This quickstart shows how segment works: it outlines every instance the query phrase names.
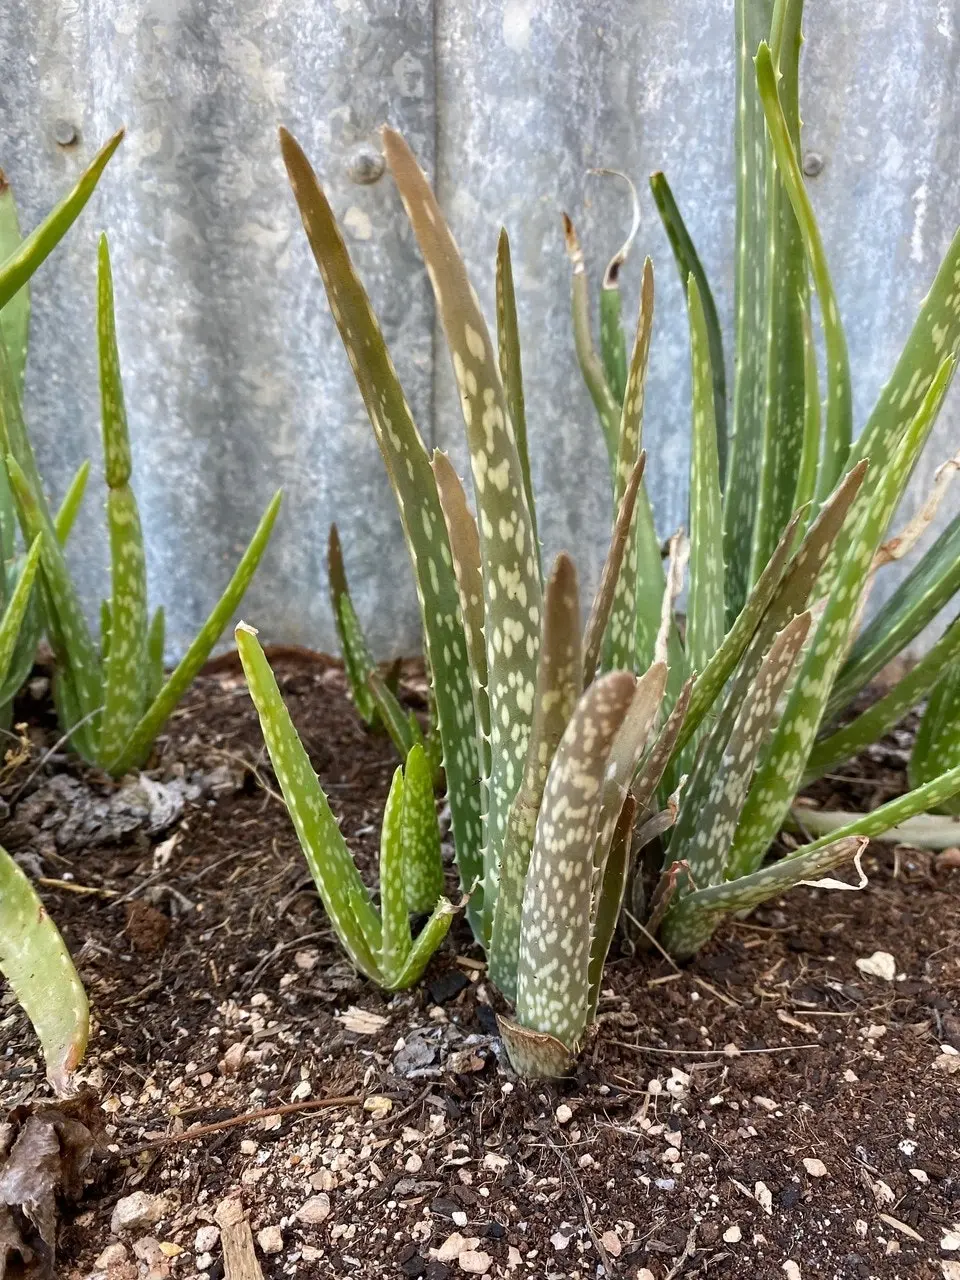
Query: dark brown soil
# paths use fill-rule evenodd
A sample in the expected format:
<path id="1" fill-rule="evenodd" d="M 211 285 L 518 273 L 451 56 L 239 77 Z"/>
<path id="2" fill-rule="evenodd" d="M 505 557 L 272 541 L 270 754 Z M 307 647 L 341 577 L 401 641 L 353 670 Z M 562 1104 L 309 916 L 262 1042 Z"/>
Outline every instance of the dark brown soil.
<path id="1" fill-rule="evenodd" d="M 44 896 L 77 958 L 97 1020 L 84 1075 L 101 1095 L 106 1145 L 87 1195 L 61 1226 L 61 1275 L 86 1276 L 111 1237 L 110 1217 L 117 1200 L 137 1189 L 165 1199 L 160 1222 L 127 1238 L 128 1261 L 113 1263 L 110 1279 L 222 1276 L 221 1247 L 196 1238 L 226 1194 L 239 1190 L 255 1236 L 271 1227 L 256 1251 L 266 1276 L 587 1277 L 720 1277 L 819 1280 L 952 1277 L 940 1241 L 960 1215 L 960 952 L 959 873 L 918 852 L 873 850 L 864 863 L 871 885 L 859 894 L 802 889 L 745 922 L 730 924 L 691 966 L 679 971 L 660 957 L 617 955 L 609 967 L 598 1027 L 575 1079 L 558 1086 L 522 1084 L 504 1069 L 479 953 L 461 921 L 419 990 L 389 998 L 344 964 L 318 903 L 264 754 L 255 715 L 237 670 L 223 664 L 199 682 L 171 724 L 156 775 L 218 771 L 217 790 L 193 803 L 159 845 L 142 836 L 44 861 L 44 876 L 75 886 L 46 885 Z M 364 874 L 373 881 L 381 806 L 396 762 L 390 744 L 356 721 L 337 666 L 290 655 L 276 663 L 285 697 Z M 4 1103 L 39 1101 L 47 1092 L 31 1030 L 9 999 L 0 1009 Z M 903 784 L 898 742 L 890 738 L 879 757 L 820 785 L 818 800 L 845 807 L 871 807 Z M 362 1104 L 263 1119 L 173 1143 L 161 1139 L 274 1105 L 354 1094 Z M 893 953 L 898 976 L 893 983 L 861 972 L 855 963 L 879 950 Z M 161 1242 L 157 1250 L 132 1247 L 144 1235 Z"/>

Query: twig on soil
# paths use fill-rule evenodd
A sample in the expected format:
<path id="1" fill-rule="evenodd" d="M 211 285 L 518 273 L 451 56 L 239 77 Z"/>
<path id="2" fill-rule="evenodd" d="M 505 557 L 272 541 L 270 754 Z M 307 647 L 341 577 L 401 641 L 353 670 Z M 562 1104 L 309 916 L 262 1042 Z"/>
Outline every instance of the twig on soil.
<path id="1" fill-rule="evenodd" d="M 102 887 L 89 886 L 61 879 L 46 877 L 38 877 L 36 883 L 44 887 L 65 890 L 80 895 L 93 895 L 111 898 L 116 897 L 118 891 Z"/>
<path id="2" fill-rule="evenodd" d="M 548 1136 L 547 1141 L 556 1153 L 566 1169 L 574 1185 L 581 1203 L 585 1225 L 604 1267 L 606 1276 L 611 1277 L 615 1275 L 614 1265 L 611 1260 L 609 1255 L 595 1229 L 586 1196 L 581 1183 L 573 1167 L 562 1148 Z"/>
<path id="3" fill-rule="evenodd" d="M 689 1232 L 683 1251 L 677 1261 L 665 1277 L 665 1280 L 672 1280 L 680 1274 L 684 1267 L 686 1262 L 692 1255 L 695 1251 L 696 1225 Z"/>
<path id="4" fill-rule="evenodd" d="M 762 1054 L 812 1049 L 821 1047 L 819 1042 L 748 1049 L 741 1049 L 736 1046 L 725 1046 L 717 1049 L 699 1050 L 678 1048 L 674 1049 L 642 1045 L 615 1040 L 611 1044 L 641 1052 L 676 1056 L 735 1057 L 748 1054 Z"/>
<path id="5" fill-rule="evenodd" d="M 358 1094 L 338 1097 L 308 1100 L 259 1109 L 220 1121 L 187 1129 L 181 1133 L 161 1136 L 126 1149 L 119 1154 L 127 1155 L 152 1148 L 191 1140 L 224 1130 L 254 1122 L 268 1117 L 288 1115 L 336 1107 L 362 1106 L 364 1099 Z"/>

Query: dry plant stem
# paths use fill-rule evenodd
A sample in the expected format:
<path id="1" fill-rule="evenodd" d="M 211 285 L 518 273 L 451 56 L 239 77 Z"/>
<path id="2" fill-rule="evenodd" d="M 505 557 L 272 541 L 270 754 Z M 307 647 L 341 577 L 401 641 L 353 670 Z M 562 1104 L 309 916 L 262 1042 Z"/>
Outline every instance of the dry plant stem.
<path id="1" fill-rule="evenodd" d="M 126 1149 L 123 1155 L 190 1140 L 271 1117 L 288 1115 L 338 1107 L 348 1107 L 363 1106 L 364 1098 L 359 1095 L 348 1095 L 332 1098 L 316 1099 L 264 1108 L 205 1125 L 195 1127 L 178 1134 L 166 1135 Z"/>

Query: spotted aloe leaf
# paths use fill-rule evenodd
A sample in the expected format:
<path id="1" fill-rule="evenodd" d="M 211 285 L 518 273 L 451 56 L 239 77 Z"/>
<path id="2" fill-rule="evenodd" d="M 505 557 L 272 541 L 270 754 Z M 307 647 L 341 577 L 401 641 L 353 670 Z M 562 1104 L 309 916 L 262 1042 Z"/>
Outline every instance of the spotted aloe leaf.
<path id="1" fill-rule="evenodd" d="M 22 400 L 27 356 L 30 310 L 30 297 L 28 284 L 24 284 L 0 309 L 0 336 L 6 347 L 10 363 L 14 387 Z M 22 238 L 18 214 L 12 188 L 0 169 L 0 263 L 5 262 L 20 249 Z"/>
<path id="2" fill-rule="evenodd" d="M 725 603 L 720 468 L 715 411 L 714 391 L 706 317 L 696 280 L 691 275 L 688 281 L 688 302 L 690 321 L 693 420 L 690 477 L 690 535 L 691 547 L 686 642 L 687 661 L 692 670 L 702 672 L 720 647 L 725 631 Z"/>
<path id="3" fill-rule="evenodd" d="M 405 758 L 414 745 L 424 745 L 424 735 L 414 712 L 405 710 L 385 679 L 374 667 L 367 676 L 366 686 L 376 713 L 401 758 Z M 346 616 L 352 613 L 352 605 L 345 599 L 341 605 Z"/>
<path id="4" fill-rule="evenodd" d="M 929 687 L 931 691 L 927 707 L 921 719 L 910 761 L 909 774 L 911 786 L 918 787 L 932 782 L 946 770 L 960 768 L 960 656 L 960 619 L 957 619 L 926 658 L 900 684 L 905 682 L 927 663 L 931 666 Z M 955 794 L 938 804 L 942 811 L 952 814 L 960 814 L 960 801 Z M 939 674 L 929 659 L 941 647 L 952 655 L 948 659 L 943 655 Z"/>
<path id="5" fill-rule="evenodd" d="M 509 812 L 500 870 L 500 880 L 489 950 L 489 968 L 491 979 L 509 1000 L 516 999 L 523 903 L 538 816 L 550 767 L 557 748 L 580 696 L 583 680 L 580 635 L 580 612 L 577 579 L 572 561 L 565 555 L 558 556 L 545 592 L 543 632 L 539 657 L 533 723 L 521 784 Z"/>
<path id="6" fill-rule="evenodd" d="M 505 1043 L 517 1070 L 525 1071 L 535 1061 L 541 1075 L 561 1075 L 581 1043 L 586 1027 L 590 995 L 589 969 L 593 908 L 594 838 L 598 825 L 607 762 L 634 695 L 636 680 L 627 672 L 613 672 L 599 678 L 583 694 L 565 730 L 548 774 L 524 893 L 515 1021 L 525 1034 L 518 1040 L 504 1027 Z"/>
<path id="7" fill-rule="evenodd" d="M 823 716 L 833 682 L 840 667 L 871 564 L 937 414 L 952 373 L 952 361 L 945 361 L 892 461 L 887 465 L 837 574 L 836 581 L 744 810 L 736 837 L 733 866 L 736 875 L 748 874 L 757 868 L 786 813 L 800 781 Z"/>
<path id="8" fill-rule="evenodd" d="M 955 766 L 867 814 L 839 814 L 820 813 L 797 807 L 792 816 L 803 823 L 809 821 L 812 829 L 816 826 L 826 832 L 819 839 L 803 847 L 803 851 L 814 852 L 827 846 L 833 841 L 851 836 L 865 836 L 871 838 L 883 838 L 886 834 L 903 827 L 904 840 L 909 839 L 909 823 L 920 815 L 928 815 L 945 805 L 960 794 L 960 764 Z M 939 847 L 955 844 L 956 829 Z"/>
<path id="9" fill-rule="evenodd" d="M 768 128 L 766 307 L 767 345 L 763 443 L 760 462 L 758 503 L 753 533 L 751 583 L 759 576 L 796 508 L 797 478 L 805 439 L 806 379 L 804 332 L 808 319 L 808 281 L 803 237 L 784 182 L 779 158 L 773 163 L 771 135 Z M 775 0 L 770 38 L 772 56 L 777 68 L 779 99 L 793 154 L 800 155 L 799 62 L 803 0 Z"/>
<path id="10" fill-rule="evenodd" d="M 281 150 L 306 233 L 329 298 L 332 312 L 348 355 L 397 501 L 416 580 L 427 656 L 436 691 L 437 713 L 456 850 L 462 882 L 468 886 L 481 881 L 483 837 L 478 779 L 481 771 L 467 648 L 459 613 L 459 601 L 445 525 L 427 452 L 418 431 L 366 294 L 354 270 L 328 200 L 300 146 L 286 130 L 280 130 Z M 471 898 L 471 920 L 477 927 L 482 906 L 482 889 Z"/>
<path id="11" fill-rule="evenodd" d="M 614 598 L 622 581 L 626 587 L 623 612 L 625 617 L 618 626 L 626 626 L 631 641 L 635 633 L 634 618 L 629 609 L 630 602 L 635 600 L 635 587 L 636 573 L 625 570 L 624 564 L 645 464 L 646 455 L 642 450 L 634 466 L 617 510 L 610 544 L 593 606 L 585 629 L 583 645 L 584 685 L 591 683 L 596 673 L 600 658 L 602 643 L 610 621 Z M 614 649 L 620 648 L 621 637 L 619 633 L 611 638 Z"/>
<path id="12" fill-rule="evenodd" d="M 13 666 L 17 644 L 27 613 L 39 564 L 43 538 L 38 535 L 32 544 L 17 578 L 16 584 L 0 618 L 0 689 L 6 689 L 8 676 Z"/>
<path id="13" fill-rule="evenodd" d="M 598 1006 L 603 972 L 619 918 L 629 880 L 637 804 L 633 796 L 628 795 L 620 810 L 601 877 L 592 930 L 588 981 L 589 985 L 589 1000 L 587 1012 L 587 1026 L 594 1021 Z"/>
<path id="14" fill-rule="evenodd" d="M 625 398 L 628 375 L 627 345 L 622 322 L 622 300 L 620 286 L 622 271 L 638 233 L 641 221 L 640 204 L 636 187 L 628 175 L 614 169 L 601 168 L 590 171 L 597 176 L 616 178 L 626 184 L 631 199 L 632 213 L 631 225 L 624 242 L 611 258 L 604 272 L 600 296 L 600 349 L 605 375 L 615 400 L 622 405 Z"/>
<path id="15" fill-rule="evenodd" d="M 402 869 L 406 907 L 409 912 L 425 913 L 433 910 L 441 896 L 443 885 L 443 870 L 441 852 L 441 840 L 434 796 L 432 769 L 423 744 L 414 744 L 407 755 L 404 771 L 403 802 L 401 824 L 403 854 Z"/>
<path id="16" fill-rule="evenodd" d="M 71 1075 L 83 1058 L 89 1034 L 89 1010 L 86 995 L 63 939 L 28 878 L 9 854 L 0 847 L 0 970 L 7 979 L 39 1037 L 50 1081 L 57 1094 L 68 1092 Z"/>
<path id="17" fill-rule="evenodd" d="M 145 699 L 148 706 L 152 704 L 160 692 L 164 681 L 165 624 L 165 610 L 160 605 L 154 613 L 147 635 L 147 666 L 145 680 Z"/>
<path id="18" fill-rule="evenodd" d="M 752 909 L 766 901 L 855 858 L 866 845 L 866 840 L 857 836 L 842 836 L 838 834 L 821 847 L 807 846 L 797 853 L 742 877 L 696 890 L 674 899 L 661 927 L 660 934 L 663 945 L 675 959 L 684 959 L 694 954 L 711 935 L 723 916 Z"/>
<path id="19" fill-rule="evenodd" d="M 501 229 L 498 244 L 496 266 L 496 299 L 499 366 L 510 417 L 514 429 L 517 451 L 524 481 L 524 489 L 533 526 L 534 542 L 539 557 L 539 541 L 528 448 L 518 319 L 509 239 L 505 230 Z"/>
<path id="20" fill-rule="evenodd" d="M 852 433 L 852 394 L 847 346 L 821 236 L 805 186 L 795 145 L 777 79 L 778 72 L 770 46 L 764 41 L 759 48 L 756 59 L 756 80 L 778 170 L 795 216 L 818 297 L 822 319 L 827 375 L 826 404 L 817 487 L 818 496 L 825 497 L 835 486 L 848 463 Z M 802 354 L 802 331 L 800 327 L 792 337 L 795 360 Z M 799 17 L 798 13 L 795 38 L 799 49 Z"/>
<path id="21" fill-rule="evenodd" d="M 394 773 L 386 803 L 382 814 L 379 865 L 381 930 L 381 943 L 378 958 L 378 968 L 387 985 L 402 971 L 412 947 L 412 936 L 406 897 L 404 870 L 404 840 L 403 821 L 404 799 L 406 789 L 403 768 L 398 766 Z"/>
<path id="22" fill-rule="evenodd" d="M 145 552 L 137 502 L 130 484 L 132 462 L 117 347 L 111 270 L 106 236 L 100 237 L 98 273 L 98 336 L 102 421 L 112 585 L 109 607 L 111 644 L 103 665 L 103 704 L 98 758 L 111 762 L 118 756 L 141 716 L 146 698 L 148 613 Z"/>
<path id="23" fill-rule="evenodd" d="M 960 514 L 958 514 L 931 546 L 858 636 L 835 682 L 825 715 L 826 722 L 832 721 L 866 684 L 890 661 L 905 649 L 960 589 Z"/>
<path id="24" fill-rule="evenodd" d="M 237 644 L 246 680 L 257 712 L 270 758 L 301 846 L 325 910 L 349 958 L 361 973 L 377 981 L 380 971 L 381 924 L 281 696 L 275 678 L 253 629 L 242 623 L 236 629 Z"/>
<path id="25" fill-rule="evenodd" d="M 716 306 L 705 271 L 665 175 L 660 171 L 650 177 L 651 191 L 675 258 L 682 282 L 686 283 L 692 276 L 696 283 L 702 306 L 707 335 L 713 391 L 713 398 L 721 481 L 726 483 L 727 445 L 727 397 L 725 364 L 722 331 Z"/>
<path id="26" fill-rule="evenodd" d="M 843 762 L 852 758 L 895 726 L 904 715 L 930 692 L 930 702 L 917 736 L 920 747 L 915 746 L 911 762 L 911 783 L 916 786 L 936 776 L 951 762 L 950 749 L 960 750 L 960 722 L 946 714 L 935 731 L 941 712 L 930 708 L 945 708 L 950 705 L 951 667 L 960 657 L 960 618 L 956 618 L 928 652 L 890 691 L 850 723 L 818 741 L 810 753 L 804 781 L 809 782 Z M 926 771 L 917 771 L 918 754 L 927 761 Z"/>
<path id="27" fill-rule="evenodd" d="M 80 213 L 92 194 L 106 165 L 122 140 L 125 132 L 121 129 L 104 145 L 67 195 L 51 212 L 0 264 L 0 310 L 19 292 L 36 270 L 59 243 Z"/>
<path id="28" fill-rule="evenodd" d="M 372 724 L 376 715 L 376 706 L 367 682 L 376 665 L 371 656 L 350 596 L 339 535 L 336 525 L 332 524 L 329 531 L 327 560 L 330 600 L 345 670 L 354 704 L 365 723 Z"/>
<path id="29" fill-rule="evenodd" d="M 484 936 L 489 937 L 495 889 L 508 812 L 520 783 L 531 726 L 542 610 L 542 594 L 535 537 L 515 435 L 490 336 L 457 246 L 422 170 L 399 134 L 385 128 L 382 135 L 386 157 L 425 261 L 454 368 L 467 436 L 478 518 L 490 716 L 490 769 L 484 837 Z"/>

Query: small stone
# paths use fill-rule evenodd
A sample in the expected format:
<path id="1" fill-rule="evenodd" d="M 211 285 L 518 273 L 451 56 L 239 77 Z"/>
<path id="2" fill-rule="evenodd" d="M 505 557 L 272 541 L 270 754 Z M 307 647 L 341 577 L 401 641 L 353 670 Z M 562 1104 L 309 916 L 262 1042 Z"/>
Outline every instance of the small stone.
<path id="1" fill-rule="evenodd" d="M 556 1251 L 562 1251 L 566 1250 L 570 1243 L 571 1239 L 570 1235 L 562 1231 L 556 1231 L 550 1238 L 550 1243 Z"/>
<path id="2" fill-rule="evenodd" d="M 485 1275 L 492 1265 L 493 1260 L 490 1254 L 483 1251 L 466 1250 L 458 1256 L 457 1260 L 461 1270 L 468 1274 L 479 1275 Z"/>
<path id="3" fill-rule="evenodd" d="M 258 1145 L 254 1140 L 248 1139 L 241 1140 L 240 1147 L 241 1153 L 245 1155 L 252 1156 L 256 1154 L 258 1149 Z"/>
<path id="4" fill-rule="evenodd" d="M 766 1184 L 761 1181 L 756 1181 L 754 1189 L 754 1195 L 758 1203 L 761 1207 L 768 1215 L 772 1215 L 772 1193 Z"/>
<path id="5" fill-rule="evenodd" d="M 916 1181 L 922 1185 L 927 1185 L 929 1182 L 929 1177 L 925 1170 L 918 1168 L 910 1168 L 909 1173 Z"/>
<path id="6" fill-rule="evenodd" d="M 423 1164 L 423 1159 L 415 1152 L 409 1155 L 406 1160 L 404 1166 L 405 1171 L 411 1174 L 415 1174 L 421 1171 Z"/>
<path id="7" fill-rule="evenodd" d="M 274 1255 L 283 1251 L 283 1237 L 280 1227 L 274 1224 L 266 1226 L 257 1232 L 257 1242 L 262 1252 L 266 1255 Z"/>
<path id="8" fill-rule="evenodd" d="M 324 1169 L 310 1177 L 309 1182 L 311 1189 L 318 1191 L 329 1191 L 334 1190 L 337 1184 L 333 1173 L 329 1170 Z"/>
<path id="9" fill-rule="evenodd" d="M 960 1224 L 954 1224 L 954 1229 L 944 1232 L 940 1241 L 940 1247 L 942 1251 L 949 1252 L 960 1251 Z"/>
<path id="10" fill-rule="evenodd" d="M 487 1170 L 496 1174 L 500 1173 L 508 1167 L 509 1163 L 508 1159 L 493 1152 L 486 1152 L 482 1162 L 482 1167 Z"/>
<path id="11" fill-rule="evenodd" d="M 606 1231 L 600 1236 L 600 1241 L 607 1253 L 613 1257 L 619 1257 L 622 1251 L 622 1243 L 618 1235 L 613 1231 Z"/>
<path id="12" fill-rule="evenodd" d="M 403 1275 L 411 1278 L 411 1280 L 418 1280 L 426 1274 L 428 1263 L 418 1252 L 414 1252 L 400 1263 L 400 1269 Z"/>
<path id="13" fill-rule="evenodd" d="M 856 967 L 865 975 L 875 977 L 885 981 L 891 982 L 895 981 L 897 970 L 896 961 L 891 953 L 883 951 L 876 951 L 870 957 L 856 959 Z"/>
<path id="14" fill-rule="evenodd" d="M 560 1104 L 556 1109 L 555 1115 L 558 1124 L 563 1125 L 567 1124 L 572 1118 L 573 1114 L 572 1109 L 566 1104 Z"/>
<path id="15" fill-rule="evenodd" d="M 782 1268 L 788 1280 L 801 1280 L 801 1272 L 798 1264 L 793 1260 L 788 1259 L 783 1263 Z"/>
<path id="16" fill-rule="evenodd" d="M 94 1270 L 101 1271 L 114 1267 L 126 1262 L 128 1256 L 126 1246 L 120 1241 L 107 1246 L 100 1254 L 94 1262 Z"/>
<path id="17" fill-rule="evenodd" d="M 194 1243 L 195 1253 L 211 1252 L 219 1243 L 220 1235 L 219 1228 L 211 1224 L 199 1227 L 196 1233 Z"/>
<path id="18" fill-rule="evenodd" d="M 315 968 L 319 958 L 318 952 L 314 950 L 301 950 L 294 953 L 294 963 L 297 968 L 305 972 L 310 972 Z"/>
<path id="19" fill-rule="evenodd" d="M 519 1250 L 514 1246 L 508 1246 L 508 1256 L 507 1267 L 512 1270 L 521 1265 L 522 1261 L 522 1256 Z"/>
<path id="20" fill-rule="evenodd" d="M 170 1259 L 178 1256 L 184 1252 L 183 1247 L 175 1242 L 169 1241 L 161 1241 L 159 1247 L 161 1252 L 164 1257 Z"/>
<path id="21" fill-rule="evenodd" d="M 944 1280 L 960 1280 L 960 1262 L 949 1260 L 943 1260 L 940 1264 Z"/>
<path id="22" fill-rule="evenodd" d="M 742 1238 L 741 1228 L 737 1224 L 733 1224 L 723 1232 L 723 1240 L 727 1243 L 739 1243 Z"/>
<path id="23" fill-rule="evenodd" d="M 453 969 L 428 983 L 428 991 L 434 1004 L 441 1005 L 455 998 L 458 994 L 469 986 L 469 980 L 460 969 Z"/>
<path id="24" fill-rule="evenodd" d="M 363 1102 L 363 1109 L 369 1113 L 374 1120 L 379 1120 L 385 1118 L 392 1109 L 393 1103 L 391 1099 L 380 1095 L 372 1095 Z"/>
<path id="25" fill-rule="evenodd" d="M 246 1047 L 241 1043 L 237 1043 L 230 1046 L 226 1051 L 219 1065 L 223 1075 L 234 1075 L 239 1071 L 243 1061 Z"/>
<path id="26" fill-rule="evenodd" d="M 312 1088 L 309 1080 L 300 1080 L 291 1092 L 291 1100 L 295 1102 L 305 1100 L 311 1096 Z"/>
<path id="27" fill-rule="evenodd" d="M 159 1241 L 155 1238 L 147 1236 L 135 1241 L 133 1245 L 134 1256 L 140 1261 L 145 1263 L 151 1268 L 162 1265 L 165 1260 Z"/>
<path id="28" fill-rule="evenodd" d="M 151 1227 L 161 1220 L 167 1211 L 167 1203 L 162 1197 L 151 1195 L 142 1191 L 137 1191 L 117 1202 L 111 1217 L 111 1231 L 114 1235 L 129 1234 Z"/>
<path id="29" fill-rule="evenodd" d="M 479 1238 L 465 1238 L 458 1232 L 453 1232 L 439 1247 L 430 1249 L 430 1255 L 436 1262 L 445 1263 L 457 1259 L 461 1253 L 475 1249 L 479 1242 Z"/>
<path id="30" fill-rule="evenodd" d="M 828 1172 L 826 1166 L 821 1160 L 814 1158 L 804 1158 L 802 1162 L 807 1173 L 810 1177 L 819 1178 L 828 1176 Z"/>
<path id="31" fill-rule="evenodd" d="M 207 1272 L 213 1263 L 213 1255 L 209 1252 L 196 1255 L 195 1261 L 195 1265 L 198 1272 L 203 1273 Z"/>
<path id="32" fill-rule="evenodd" d="M 331 1207 L 329 1196 L 324 1193 L 308 1198 L 296 1213 L 296 1217 L 302 1222 L 309 1225 L 318 1225 L 324 1222 L 330 1215 Z"/>

